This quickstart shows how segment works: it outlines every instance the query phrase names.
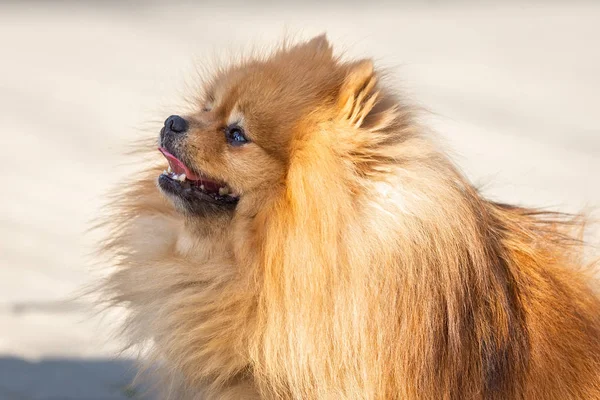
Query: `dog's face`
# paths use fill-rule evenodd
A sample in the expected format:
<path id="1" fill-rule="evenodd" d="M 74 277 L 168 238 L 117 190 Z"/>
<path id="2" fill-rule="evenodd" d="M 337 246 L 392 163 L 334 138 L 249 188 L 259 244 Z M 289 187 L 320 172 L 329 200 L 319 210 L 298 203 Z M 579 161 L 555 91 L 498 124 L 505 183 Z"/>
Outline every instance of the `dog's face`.
<path id="1" fill-rule="evenodd" d="M 195 112 L 182 116 L 170 116 L 160 134 L 160 149 L 169 161 L 170 169 L 159 177 L 159 187 L 173 201 L 179 210 L 189 215 L 204 215 L 215 213 L 233 212 L 244 196 L 272 190 L 283 182 L 294 146 L 304 135 L 317 129 L 319 121 L 327 120 L 335 111 L 336 95 L 344 78 L 342 67 L 337 65 L 325 37 L 317 37 L 309 42 L 277 52 L 267 60 L 251 60 L 218 73 L 205 87 L 203 101 Z"/>

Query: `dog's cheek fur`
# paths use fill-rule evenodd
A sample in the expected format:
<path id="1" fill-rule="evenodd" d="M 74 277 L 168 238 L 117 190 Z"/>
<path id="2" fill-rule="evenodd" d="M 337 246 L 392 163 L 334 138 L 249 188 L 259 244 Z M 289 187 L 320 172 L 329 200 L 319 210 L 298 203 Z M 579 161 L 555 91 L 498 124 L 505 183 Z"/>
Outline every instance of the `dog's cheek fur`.
<path id="1" fill-rule="evenodd" d="M 240 194 L 255 190 L 259 188 L 264 189 L 281 183 L 285 170 L 283 161 L 269 154 L 257 144 L 252 143 L 239 147 L 235 147 L 227 144 L 222 137 L 222 132 L 209 132 L 202 130 L 193 130 L 189 132 L 187 141 L 188 147 L 186 154 L 186 159 L 190 160 L 192 165 L 211 176 L 226 182 Z"/>
<path id="2" fill-rule="evenodd" d="M 105 253 L 114 255 L 113 262 L 119 267 L 103 284 L 104 299 L 110 304 L 128 306 L 128 316 L 123 332 L 131 343 L 146 348 L 146 366 L 165 398 L 194 398 L 201 393 L 208 398 L 237 398 L 241 390 L 249 396 L 248 387 L 253 385 L 245 378 L 248 357 L 244 355 L 244 343 L 251 320 L 254 290 L 244 287 L 237 278 L 239 271 L 233 259 L 227 231 L 227 222 L 232 217 L 194 219 L 177 213 L 170 202 L 161 195 L 156 186 L 156 179 L 161 170 L 153 167 L 137 183 L 123 190 L 124 195 L 113 204 L 115 212 L 112 219 L 105 225 L 113 230 L 103 247 Z"/>

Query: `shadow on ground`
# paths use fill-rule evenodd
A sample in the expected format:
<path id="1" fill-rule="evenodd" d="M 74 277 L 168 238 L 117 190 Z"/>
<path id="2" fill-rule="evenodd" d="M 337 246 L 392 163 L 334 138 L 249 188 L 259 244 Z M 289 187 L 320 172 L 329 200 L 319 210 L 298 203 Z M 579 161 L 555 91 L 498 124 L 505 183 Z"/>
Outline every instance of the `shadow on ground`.
<path id="1" fill-rule="evenodd" d="M 101 400 L 146 399 L 143 395 L 143 391 L 130 385 L 135 374 L 133 362 L 128 361 L 75 359 L 45 359 L 38 362 L 32 362 L 17 358 L 3 357 L 0 360 L 0 400 Z"/>

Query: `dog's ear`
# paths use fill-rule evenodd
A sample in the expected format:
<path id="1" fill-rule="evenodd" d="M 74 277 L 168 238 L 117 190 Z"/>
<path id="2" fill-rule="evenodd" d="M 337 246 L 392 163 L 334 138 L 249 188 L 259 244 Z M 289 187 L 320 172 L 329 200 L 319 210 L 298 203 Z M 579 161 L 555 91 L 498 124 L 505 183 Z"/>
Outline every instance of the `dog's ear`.
<path id="1" fill-rule="evenodd" d="M 332 58 L 333 54 L 333 50 L 327 38 L 325 33 L 324 33 L 313 38 L 306 42 L 300 43 L 289 48 L 289 52 L 293 54 L 307 54 L 318 55 L 322 57 Z"/>
<path id="2" fill-rule="evenodd" d="M 382 130 L 393 124 L 398 115 L 398 107 L 394 98 L 387 93 L 381 91 L 377 84 L 378 78 L 372 60 L 364 59 L 346 65 L 345 76 L 338 95 L 338 106 L 340 119 L 355 128 L 360 128 L 372 131 Z"/>
<path id="3" fill-rule="evenodd" d="M 304 45 L 311 48 L 315 51 L 320 52 L 326 52 L 331 54 L 332 48 L 327 38 L 325 32 L 320 35 L 316 36 L 310 40 Z"/>
<path id="4" fill-rule="evenodd" d="M 357 128 L 362 126 L 365 119 L 373 109 L 379 97 L 379 92 L 376 87 L 377 80 L 372 60 L 364 59 L 348 64 L 345 76 L 339 92 L 338 103 L 341 118 L 346 120 L 352 125 Z"/>

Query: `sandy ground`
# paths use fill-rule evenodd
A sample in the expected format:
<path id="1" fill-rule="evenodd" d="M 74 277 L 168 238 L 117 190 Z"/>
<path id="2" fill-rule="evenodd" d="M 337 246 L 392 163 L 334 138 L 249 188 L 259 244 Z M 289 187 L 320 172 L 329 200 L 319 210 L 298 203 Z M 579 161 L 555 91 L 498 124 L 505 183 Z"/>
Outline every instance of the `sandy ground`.
<path id="1" fill-rule="evenodd" d="M 600 54 L 597 41 L 600 36 L 600 3 L 553 2 L 526 5 L 516 2 L 473 6 L 467 2 L 408 4 L 391 7 L 370 3 L 368 7 L 315 4 L 307 6 L 194 6 L 190 3 L 114 2 L 63 2 L 53 5 L 43 2 L 0 3 L 0 119 L 3 161 L 0 175 L 0 399 L 106 399 L 136 397 L 125 385 L 131 374 L 128 362 L 113 359 L 120 344 L 109 336 L 117 316 L 94 317 L 88 300 L 74 297 L 78 290 L 95 279 L 93 249 L 98 234 L 85 234 L 89 221 L 98 215 L 105 193 L 130 167 L 122 154 L 131 140 L 146 135 L 156 135 L 162 119 L 178 110 L 177 105 L 193 82 L 194 63 L 208 63 L 215 54 L 239 51 L 253 44 L 267 45 L 287 32 L 303 38 L 326 30 L 331 40 L 353 56 L 372 56 L 390 71 L 409 98 L 429 111 L 423 116 L 453 150 L 453 156 L 472 180 L 483 185 L 487 194 L 501 200 L 573 211 L 600 205 Z"/>

